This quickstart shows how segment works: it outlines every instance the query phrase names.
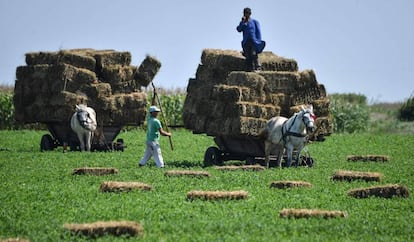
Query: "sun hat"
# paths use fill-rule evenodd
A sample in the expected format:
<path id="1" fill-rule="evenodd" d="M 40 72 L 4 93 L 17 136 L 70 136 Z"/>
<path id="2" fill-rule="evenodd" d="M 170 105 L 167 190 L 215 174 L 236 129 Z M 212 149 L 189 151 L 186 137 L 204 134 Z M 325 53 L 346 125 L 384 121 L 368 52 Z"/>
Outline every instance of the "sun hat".
<path id="1" fill-rule="evenodd" d="M 152 112 L 160 112 L 160 109 L 159 108 L 155 106 L 151 106 L 149 109 L 150 114 Z"/>

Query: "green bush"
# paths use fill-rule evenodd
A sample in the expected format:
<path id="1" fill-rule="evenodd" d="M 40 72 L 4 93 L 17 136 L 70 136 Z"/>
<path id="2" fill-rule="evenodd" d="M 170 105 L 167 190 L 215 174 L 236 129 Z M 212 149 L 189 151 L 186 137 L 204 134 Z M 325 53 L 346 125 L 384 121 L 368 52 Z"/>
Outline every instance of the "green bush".
<path id="1" fill-rule="evenodd" d="M 367 100 L 365 96 L 358 94 L 334 94 L 330 96 L 330 101 L 331 103 L 330 108 L 331 114 L 333 118 L 333 124 L 334 132 L 341 133 L 353 133 L 363 131 L 367 131 L 369 123 L 369 109 L 367 104 Z"/>
<path id="2" fill-rule="evenodd" d="M 401 107 L 399 110 L 398 115 L 398 119 L 402 121 L 414 121 L 414 96 L 411 96 Z"/>
<path id="3" fill-rule="evenodd" d="M 4 92 L 0 92 L 0 129 L 12 129 L 14 124 L 14 112 L 13 97 L 13 93 Z"/>
<path id="4" fill-rule="evenodd" d="M 183 121 L 182 117 L 184 101 L 185 99 L 185 95 L 183 94 L 172 94 L 168 95 L 162 95 L 161 98 L 162 107 L 169 125 L 172 126 L 181 126 L 183 125 Z"/>

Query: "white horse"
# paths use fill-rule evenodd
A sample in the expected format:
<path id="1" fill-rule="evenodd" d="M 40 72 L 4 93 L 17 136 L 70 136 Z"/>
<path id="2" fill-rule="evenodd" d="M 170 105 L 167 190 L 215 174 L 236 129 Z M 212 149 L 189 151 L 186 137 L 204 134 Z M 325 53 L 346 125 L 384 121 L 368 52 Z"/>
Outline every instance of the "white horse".
<path id="1" fill-rule="evenodd" d="M 91 147 L 91 143 L 93 134 L 97 127 L 96 116 L 95 110 L 83 104 L 78 104 L 80 105 L 76 105 L 76 111 L 73 115 L 71 119 L 71 126 L 72 130 L 76 133 L 80 142 L 80 147 L 81 151 L 85 150 L 90 151 Z"/>
<path id="2" fill-rule="evenodd" d="M 269 158 L 272 148 L 278 147 L 277 165 L 281 168 L 281 161 L 285 147 L 287 154 L 287 167 L 291 166 L 292 159 L 294 150 L 298 151 L 295 159 L 298 166 L 300 153 L 305 146 L 306 141 L 307 131 L 312 132 L 315 130 L 314 123 L 316 117 L 313 112 L 313 105 L 309 105 L 305 107 L 303 106 L 300 112 L 296 113 L 289 119 L 279 116 L 273 118 L 269 120 L 264 128 L 258 136 L 265 139 L 265 161 L 268 168 L 269 166 Z"/>

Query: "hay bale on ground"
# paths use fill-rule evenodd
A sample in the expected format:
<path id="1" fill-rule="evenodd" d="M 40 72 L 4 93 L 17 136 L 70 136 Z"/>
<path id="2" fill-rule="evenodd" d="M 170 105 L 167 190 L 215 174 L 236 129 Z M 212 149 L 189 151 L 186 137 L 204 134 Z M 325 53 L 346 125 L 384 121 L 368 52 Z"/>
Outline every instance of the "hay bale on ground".
<path id="1" fill-rule="evenodd" d="M 72 175 L 97 175 L 97 176 L 114 174 L 118 174 L 119 170 L 115 168 L 97 167 L 83 167 L 81 168 L 76 168 L 72 173 Z"/>
<path id="2" fill-rule="evenodd" d="M 382 162 L 389 161 L 390 159 L 390 157 L 385 155 L 349 155 L 348 157 L 347 155 L 347 160 L 350 161 L 367 161 Z"/>
<path id="3" fill-rule="evenodd" d="M 182 170 L 169 170 L 171 171 L 167 171 L 163 174 L 166 176 L 171 176 L 169 177 L 176 176 L 182 176 L 199 177 L 210 177 L 210 173 L 205 171 L 200 171 Z"/>
<path id="4" fill-rule="evenodd" d="M 259 165 L 248 165 L 236 166 L 232 165 L 234 166 L 219 166 L 215 167 L 215 169 L 223 171 L 234 171 L 238 170 L 249 171 L 262 171 L 266 169 L 263 166 Z"/>
<path id="5" fill-rule="evenodd" d="M 4 239 L 0 240 L 0 242 L 29 242 L 31 241 L 26 239 L 20 238 L 6 238 L 8 239 Z"/>
<path id="6" fill-rule="evenodd" d="M 198 199 L 207 200 L 213 200 L 228 199 L 233 200 L 246 199 L 248 196 L 248 192 L 240 190 L 241 191 L 191 191 L 187 193 L 187 199 L 190 200 Z"/>
<path id="7" fill-rule="evenodd" d="M 287 188 L 304 187 L 312 187 L 312 184 L 308 182 L 302 181 L 273 181 L 272 183 L 271 181 L 270 187 L 273 188 L 285 189 Z"/>
<path id="8" fill-rule="evenodd" d="M 139 236 L 143 235 L 143 229 L 142 225 L 136 222 L 130 221 L 111 221 L 103 222 L 99 221 L 94 223 L 76 224 L 64 224 L 64 228 L 73 234 L 86 236 L 94 238 L 102 236 L 108 234 L 116 236 L 120 236 L 124 235 L 131 236 Z"/>
<path id="9" fill-rule="evenodd" d="M 152 190 L 152 186 L 144 183 L 138 182 L 121 182 L 111 181 L 102 182 L 100 189 L 103 192 L 128 192 L 134 190 L 141 190 L 148 191 Z"/>
<path id="10" fill-rule="evenodd" d="M 346 181 L 363 180 L 367 182 L 372 181 L 381 181 L 382 175 L 381 173 L 373 172 L 365 172 L 353 171 L 349 171 L 341 170 L 341 171 L 334 172 L 336 173 L 332 176 L 332 180 L 339 181 Z"/>
<path id="11" fill-rule="evenodd" d="M 330 210 L 309 209 L 284 209 L 279 212 L 280 217 L 285 218 L 303 218 L 318 217 L 327 219 L 328 218 L 347 217 L 347 213 L 342 211 Z"/>
<path id="12" fill-rule="evenodd" d="M 357 198 L 366 198 L 372 196 L 387 198 L 391 198 L 395 196 L 398 197 L 402 197 L 406 198 L 410 196 L 409 191 L 407 187 L 400 185 L 396 184 L 393 184 L 389 185 L 383 185 L 370 187 L 366 188 L 362 188 L 352 189 L 348 191 L 348 195 Z"/>

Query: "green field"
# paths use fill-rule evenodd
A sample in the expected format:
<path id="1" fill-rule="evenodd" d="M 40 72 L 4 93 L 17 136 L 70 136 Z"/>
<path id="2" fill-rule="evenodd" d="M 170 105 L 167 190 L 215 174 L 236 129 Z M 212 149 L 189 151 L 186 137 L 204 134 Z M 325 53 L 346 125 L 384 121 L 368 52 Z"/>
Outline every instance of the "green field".
<path id="1" fill-rule="evenodd" d="M 63 153 L 61 147 L 51 152 L 39 152 L 39 142 L 45 131 L 0 131 L 2 138 L 0 142 L 0 202 L 0 239 L 20 237 L 35 241 L 87 241 L 87 237 L 75 237 L 63 229 L 64 223 L 90 223 L 98 221 L 123 220 L 137 221 L 143 225 L 144 237 L 135 238 L 104 236 L 96 241 L 138 240 L 145 241 L 414 241 L 414 203 L 412 193 L 414 186 L 414 139 L 412 135 L 337 134 L 329 137 L 325 142 L 309 144 L 308 148 L 316 162 L 315 168 L 292 168 L 280 170 L 276 168 L 258 172 L 246 171 L 217 171 L 213 167 L 203 168 L 202 161 L 205 150 L 214 143 L 211 137 L 203 135 L 194 135 L 185 130 L 173 130 L 174 151 L 169 150 L 168 138 L 162 137 L 163 156 L 167 164 L 165 169 L 156 168 L 153 161 L 146 167 L 138 168 L 137 164 L 144 151 L 145 131 L 139 129 L 120 133 L 119 137 L 124 139 L 127 146 L 124 152 Z M 409 198 L 376 198 L 358 199 L 347 196 L 348 189 L 373 186 L 380 184 L 399 184 L 407 186 L 411 193 Z M 299 219 L 279 218 L 279 212 L 284 208 L 304 208 L 345 211 L 349 215 L 345 218 L 325 219 L 321 218 Z M 200 200 L 188 201 L 185 194 L 193 190 L 244 190 L 249 192 L 249 198 L 242 200 L 204 201 Z M 155 188 L 151 191 L 137 191 L 126 193 L 101 193 L 98 188 L 103 181 L 137 181 L 150 184 Z M 336 170 L 345 170 L 379 172 L 383 174 L 382 182 L 335 182 L 330 179 Z M 88 176 L 72 175 L 73 168 L 86 167 L 116 167 L 120 174 L 104 176 Z M 205 170 L 211 173 L 209 178 L 169 177 L 164 175 L 165 171 L 175 169 Z M 300 180 L 312 183 L 313 188 L 278 189 L 270 188 L 270 183 L 276 180 Z M 345 159 L 349 155 L 369 155 L 388 155 L 391 159 L 387 162 L 350 162 Z"/>

